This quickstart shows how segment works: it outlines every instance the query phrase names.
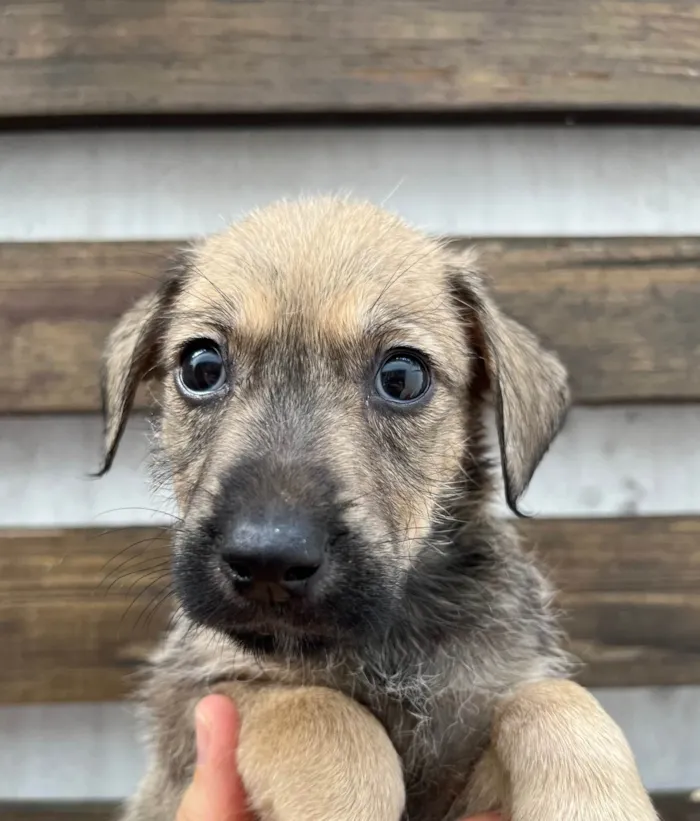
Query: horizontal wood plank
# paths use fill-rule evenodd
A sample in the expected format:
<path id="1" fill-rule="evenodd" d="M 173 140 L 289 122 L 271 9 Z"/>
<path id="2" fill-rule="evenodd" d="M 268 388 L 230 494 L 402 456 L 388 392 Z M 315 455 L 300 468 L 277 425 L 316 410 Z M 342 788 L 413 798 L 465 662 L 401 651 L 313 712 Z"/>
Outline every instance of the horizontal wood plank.
<path id="1" fill-rule="evenodd" d="M 119 817 L 119 808 L 116 803 L 108 802 L 52 802 L 44 801 L 42 802 L 0 802 L 0 821 L 110 821 Z"/>
<path id="2" fill-rule="evenodd" d="M 660 793 L 652 796 L 656 807 L 662 821 L 700 821 L 700 795 L 696 792 L 688 794 Z"/>
<path id="3" fill-rule="evenodd" d="M 113 803 L 41 802 L 0 802 L 0 821 L 106 821 L 118 817 L 118 806 Z M 660 793 L 652 795 L 653 800 L 662 821 L 700 821 L 700 801 L 694 800 L 694 796 L 687 793 Z"/>
<path id="4" fill-rule="evenodd" d="M 559 591 L 558 602 L 564 613 L 564 625 L 571 638 L 572 651 L 585 663 L 577 679 L 588 686 L 640 686 L 700 684 L 700 518 L 657 518 L 635 517 L 617 519 L 531 520 L 522 524 L 524 533 Z"/>
<path id="5" fill-rule="evenodd" d="M 302 0 L 261 0 L 232 3 L 219 0 L 126 0 L 86 3 L 81 0 L 16 0 L 4 3 L 0 23 L 0 116 L 172 113 L 408 111 L 413 112 L 489 110 L 700 109 L 700 12 L 694 0 L 611 0 L 605 3 L 582 3 L 577 0 L 550 0 L 517 4 L 509 0 L 353 0 L 327 0 L 310 6 Z"/>
<path id="6" fill-rule="evenodd" d="M 116 320 L 139 296 L 156 287 L 164 272 L 168 257 L 176 249 L 173 243 L 78 243 L 0 244 L 0 343 L 6 352 L 5 362 L 0 364 L 0 380 L 5 388 L 0 393 L 0 412 L 96 411 L 100 408 L 99 367 L 101 352 L 107 334 Z"/>
<path id="7" fill-rule="evenodd" d="M 700 400 L 700 238 L 671 238 L 667 239 L 586 239 L 578 240 L 524 239 L 475 241 L 504 309 L 533 329 L 563 356 L 571 372 L 575 398 L 580 402 Z M 103 339 L 118 316 L 139 295 L 154 287 L 177 244 L 164 242 L 0 244 L 0 344 L 5 353 L 0 362 L 0 413 L 96 411 L 99 407 L 98 365 Z"/>
<path id="8" fill-rule="evenodd" d="M 700 313 L 700 239 L 523 240 L 475 241 L 482 254 L 483 268 L 491 277 L 502 308 L 531 329 L 560 354 L 569 368 L 574 396 L 579 403 L 700 399 L 700 324 L 694 320 Z"/>
<path id="9" fill-rule="evenodd" d="M 93 804 L 69 803 L 6 803 L 0 803 L 0 821 L 106 821 L 118 817 L 118 806 L 111 803 Z M 659 793 L 651 796 L 662 821 L 700 821 L 700 802 L 693 800 L 693 796 L 686 793 Z"/>
<path id="10" fill-rule="evenodd" d="M 168 536 L 166 530 L 130 528 L 122 530 L 0 531 L 0 644 L 3 649 L 3 663 L 0 667 L 0 702 L 100 701 L 121 698 L 133 687 L 133 676 L 168 619 Z M 588 686 L 700 685 L 700 518 L 638 518 L 601 520 L 538 520 L 521 523 L 525 534 L 560 589 L 559 603 L 567 615 L 565 623 L 572 638 L 572 650 L 586 663 L 579 678 Z"/>
<path id="11" fill-rule="evenodd" d="M 138 670 L 154 640 L 167 622 L 167 602 L 152 613 L 168 586 L 169 539 L 164 530 L 131 528 L 110 530 L 85 529 L 58 531 L 0 531 L 0 641 L 4 660 L 0 672 L 0 702 L 108 701 L 125 696 L 134 687 L 133 674 Z"/>

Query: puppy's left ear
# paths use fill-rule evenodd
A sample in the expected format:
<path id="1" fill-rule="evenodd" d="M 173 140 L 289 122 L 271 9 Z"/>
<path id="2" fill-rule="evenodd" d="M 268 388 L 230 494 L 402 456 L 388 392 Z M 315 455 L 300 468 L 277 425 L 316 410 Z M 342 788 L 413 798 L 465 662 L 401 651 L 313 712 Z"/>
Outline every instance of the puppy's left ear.
<path id="1" fill-rule="evenodd" d="M 158 290 L 139 299 L 134 306 L 123 315 L 108 337 L 103 354 L 101 380 L 102 401 L 104 420 L 104 453 L 102 465 L 96 476 L 102 476 L 110 469 L 119 444 L 140 383 L 157 375 L 161 340 L 164 333 L 168 311 L 176 292 L 177 280 L 173 278 L 166 281 Z"/>
<path id="2" fill-rule="evenodd" d="M 450 273 L 451 286 L 465 321 L 472 350 L 479 359 L 482 381 L 484 376 L 495 400 L 497 428 L 507 503 L 516 514 L 518 500 L 527 488 L 535 470 L 564 421 L 570 400 L 566 369 L 555 354 L 543 348 L 532 333 L 500 310 L 478 273 L 466 266 Z"/>

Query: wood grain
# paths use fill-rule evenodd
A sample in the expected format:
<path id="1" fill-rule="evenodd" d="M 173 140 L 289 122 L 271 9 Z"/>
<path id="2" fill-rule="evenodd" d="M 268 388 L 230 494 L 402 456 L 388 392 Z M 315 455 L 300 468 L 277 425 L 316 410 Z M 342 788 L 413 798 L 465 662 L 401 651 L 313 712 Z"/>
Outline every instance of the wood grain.
<path id="1" fill-rule="evenodd" d="M 69 803 L 51 802 L 35 803 L 5 802 L 0 804 L 0 821 L 105 821 L 117 817 L 118 806 L 112 803 Z M 692 796 L 686 793 L 661 793 L 652 796 L 662 821 L 700 821 L 700 803 L 692 800 Z"/>
<path id="2" fill-rule="evenodd" d="M 169 601 L 154 609 L 167 589 L 167 536 L 163 530 L 129 529 L 103 532 L 92 530 L 42 531 L 0 531 L 0 644 L 3 648 L 3 663 L 0 667 L 0 702 L 100 701 L 121 698 L 133 687 L 133 676 L 168 619 Z M 586 664 L 579 680 L 590 686 L 700 685 L 700 518 L 529 521 L 522 524 L 526 535 L 562 592 L 558 601 L 567 614 L 566 625 L 572 636 L 572 649 Z"/>
<path id="3" fill-rule="evenodd" d="M 158 529 L 128 529 L 105 531 L 98 530 L 36 531 L 0 531 L 0 645 L 3 649 L 3 663 L 0 669 L 0 702 L 107 701 L 124 696 L 134 686 L 133 674 L 145 659 L 154 639 L 167 621 L 167 602 L 153 615 L 153 609 L 167 589 L 169 539 Z"/>
<path id="4" fill-rule="evenodd" d="M 685 794 L 661 793 L 652 796 L 656 807 L 662 821 L 700 821 L 700 797 L 696 794 Z"/>
<path id="5" fill-rule="evenodd" d="M 577 0 L 541 0 L 537 4 L 495 0 L 331 0 L 308 5 L 304 0 L 170 0 L 95 0 L 12 0 L 4 2 L 0 19 L 0 116 L 148 113 L 436 111 L 563 109 L 690 109 L 700 107 L 700 10 L 694 0 L 609 0 L 605 3 L 582 3 Z"/>
<path id="6" fill-rule="evenodd" d="M 109 802 L 96 803 L 62 802 L 0 802 L 0 821 L 107 821 L 118 818 L 119 805 Z"/>
<path id="7" fill-rule="evenodd" d="M 481 250 L 484 270 L 492 275 L 494 287 L 504 309 L 538 334 L 561 355 L 570 370 L 573 393 L 578 402 L 697 400 L 700 396 L 700 324 L 694 318 L 700 316 L 700 240 L 694 239 L 508 240 L 494 242 L 476 241 Z"/>
<path id="8" fill-rule="evenodd" d="M 640 686 L 700 684 L 700 518 L 637 518 L 531 520 L 523 524 L 524 533 L 560 592 L 559 604 L 565 614 L 564 624 L 571 638 L 572 651 L 585 663 L 578 680 L 589 686 Z"/>
<path id="9" fill-rule="evenodd" d="M 476 241 L 503 307 L 535 331 L 561 354 L 569 367 L 577 402 L 700 400 L 700 238 L 667 239 L 503 240 Z M 99 407 L 98 366 L 103 339 L 118 316 L 134 299 L 154 286 L 177 244 L 164 242 L 72 243 L 0 244 L 0 344 L 5 354 L 0 360 L 0 413 L 96 411 Z"/>
<path id="10" fill-rule="evenodd" d="M 4 362 L 0 363 L 0 412 L 94 411 L 100 408 L 99 367 L 101 352 L 107 333 L 118 317 L 142 294 L 156 287 L 165 269 L 167 258 L 175 248 L 173 243 L 97 243 L 0 244 L 0 345 L 5 352 Z"/>

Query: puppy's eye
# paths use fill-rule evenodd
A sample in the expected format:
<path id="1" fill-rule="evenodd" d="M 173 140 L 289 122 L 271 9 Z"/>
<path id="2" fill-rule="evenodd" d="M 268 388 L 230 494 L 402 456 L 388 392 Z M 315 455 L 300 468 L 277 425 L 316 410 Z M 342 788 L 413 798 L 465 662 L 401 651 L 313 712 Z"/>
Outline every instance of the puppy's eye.
<path id="1" fill-rule="evenodd" d="M 190 343 L 185 348 L 181 358 L 179 375 L 181 383 L 185 390 L 193 394 L 202 395 L 213 393 L 219 390 L 226 384 L 227 376 L 222 354 L 215 342 L 201 338 Z"/>
<path id="2" fill-rule="evenodd" d="M 384 359 L 378 371 L 375 382 L 376 389 L 380 397 L 388 401 L 396 403 L 407 403 L 415 401 L 425 394 L 430 386 L 430 373 L 427 365 L 420 357 L 411 352 L 398 351 L 392 353 Z"/>

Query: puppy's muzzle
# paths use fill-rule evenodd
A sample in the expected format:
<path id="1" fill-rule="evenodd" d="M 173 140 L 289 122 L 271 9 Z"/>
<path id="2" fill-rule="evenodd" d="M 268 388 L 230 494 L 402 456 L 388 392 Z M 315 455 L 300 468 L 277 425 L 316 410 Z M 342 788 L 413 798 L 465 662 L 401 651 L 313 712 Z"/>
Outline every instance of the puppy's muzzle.
<path id="1" fill-rule="evenodd" d="M 285 513 L 268 514 L 255 518 L 248 515 L 239 515 L 231 524 L 221 547 L 221 563 L 238 593 L 245 598 L 263 603 L 282 603 L 293 597 L 304 597 L 312 593 L 323 577 L 326 564 L 326 547 L 328 536 L 324 529 L 300 512 L 290 511 Z"/>

